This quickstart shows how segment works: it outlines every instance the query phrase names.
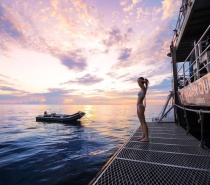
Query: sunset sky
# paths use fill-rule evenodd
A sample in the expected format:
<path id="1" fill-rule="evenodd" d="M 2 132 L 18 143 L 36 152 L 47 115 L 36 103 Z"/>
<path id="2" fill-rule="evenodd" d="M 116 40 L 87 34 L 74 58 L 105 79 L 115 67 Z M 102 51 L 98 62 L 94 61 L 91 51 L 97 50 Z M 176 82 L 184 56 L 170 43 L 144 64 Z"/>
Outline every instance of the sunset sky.
<path id="1" fill-rule="evenodd" d="M 139 88 L 135 80 L 141 76 L 148 78 L 150 82 L 146 102 L 156 104 L 164 102 L 171 89 L 171 79 L 172 75 L 171 60 L 167 55 L 178 15 L 181 0 L 62 0 L 0 0 L 0 104 L 87 104 L 91 105 L 96 104 L 135 104 Z"/>

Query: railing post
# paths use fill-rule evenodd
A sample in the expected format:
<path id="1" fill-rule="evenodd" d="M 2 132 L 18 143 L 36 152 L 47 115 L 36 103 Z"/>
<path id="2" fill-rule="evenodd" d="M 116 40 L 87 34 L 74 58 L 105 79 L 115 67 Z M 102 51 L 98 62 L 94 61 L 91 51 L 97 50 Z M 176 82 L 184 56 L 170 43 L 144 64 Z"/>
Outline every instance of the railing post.
<path id="1" fill-rule="evenodd" d="M 174 112 L 175 122 L 177 126 L 180 126 L 180 123 L 178 115 L 178 107 L 175 106 L 174 108 Z"/>
<path id="2" fill-rule="evenodd" d="M 188 135 L 190 131 L 190 128 L 187 116 L 187 114 L 184 106 L 184 115 L 187 125 L 187 130 L 186 135 Z"/>
<path id="3" fill-rule="evenodd" d="M 201 138 L 200 145 L 199 146 L 203 148 L 205 147 L 204 134 L 204 117 L 202 112 L 201 111 L 200 109 L 199 114 L 199 118 L 198 123 L 202 124 L 201 125 Z"/>
<path id="4" fill-rule="evenodd" d="M 173 75 L 173 93 L 174 103 L 179 105 L 177 93 L 178 89 L 177 75 L 177 71 L 176 56 L 176 48 L 173 44 L 173 42 L 170 47 L 171 55 L 172 55 L 172 59 Z M 179 120 L 177 119 L 180 115 L 180 111 L 175 108 L 174 111 L 175 122 L 176 122 Z"/>
<path id="5" fill-rule="evenodd" d="M 198 56 L 199 58 L 198 47 L 196 44 L 196 41 L 194 41 L 195 52 L 196 66 L 197 70 L 196 73 L 196 80 L 200 78 L 199 67 L 200 67 L 199 63 L 199 59 Z"/>
<path id="6" fill-rule="evenodd" d="M 183 85 L 185 88 L 185 64 L 183 64 Z"/>

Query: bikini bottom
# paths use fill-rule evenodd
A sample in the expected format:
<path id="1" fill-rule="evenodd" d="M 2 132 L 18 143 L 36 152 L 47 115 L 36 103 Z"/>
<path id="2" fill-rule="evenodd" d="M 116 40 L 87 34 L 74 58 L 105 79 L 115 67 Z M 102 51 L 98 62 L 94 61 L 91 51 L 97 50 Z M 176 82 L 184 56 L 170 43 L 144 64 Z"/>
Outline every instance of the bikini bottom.
<path id="1" fill-rule="evenodd" d="M 140 109 L 142 106 L 145 110 L 145 105 L 143 104 L 138 104 L 137 106 L 137 110 L 140 111 Z"/>

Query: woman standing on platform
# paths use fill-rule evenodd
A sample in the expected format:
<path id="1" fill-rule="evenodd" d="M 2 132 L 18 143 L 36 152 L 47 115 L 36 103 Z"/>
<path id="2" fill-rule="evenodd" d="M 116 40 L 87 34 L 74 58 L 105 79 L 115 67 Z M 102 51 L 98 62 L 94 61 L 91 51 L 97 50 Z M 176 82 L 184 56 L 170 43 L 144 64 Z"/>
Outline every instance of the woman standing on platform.
<path id="1" fill-rule="evenodd" d="M 138 94 L 137 107 L 137 114 L 142 127 L 142 135 L 138 140 L 142 142 L 149 142 L 148 129 L 148 127 L 146 123 L 145 116 L 144 111 L 145 113 L 146 103 L 145 98 L 148 87 L 149 82 L 146 78 L 140 77 L 137 81 L 140 88 L 140 90 Z"/>

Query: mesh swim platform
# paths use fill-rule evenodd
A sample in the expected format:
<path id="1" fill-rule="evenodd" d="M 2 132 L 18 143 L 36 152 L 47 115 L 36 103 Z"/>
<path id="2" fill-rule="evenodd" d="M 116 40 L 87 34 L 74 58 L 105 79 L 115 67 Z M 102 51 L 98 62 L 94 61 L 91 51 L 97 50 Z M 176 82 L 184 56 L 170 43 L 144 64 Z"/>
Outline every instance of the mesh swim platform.
<path id="1" fill-rule="evenodd" d="M 200 142 L 191 135 L 186 135 L 186 131 L 181 127 L 176 126 L 174 123 L 153 123 L 148 123 L 149 130 L 150 142 L 140 142 L 137 140 L 141 133 L 141 127 L 138 128 L 103 168 L 89 184 L 98 185 L 134 185 L 138 184 L 147 185 L 173 184 L 182 185 L 210 185 L 210 149 L 203 149 L 199 147 Z"/>

